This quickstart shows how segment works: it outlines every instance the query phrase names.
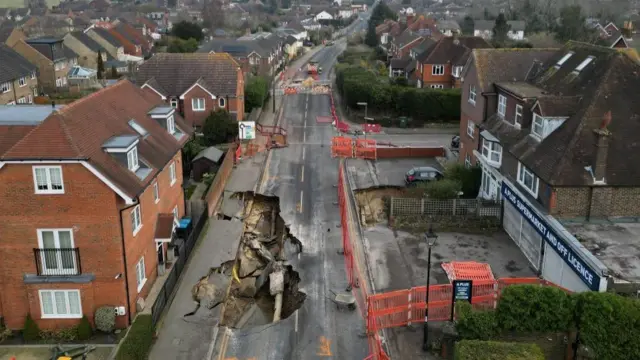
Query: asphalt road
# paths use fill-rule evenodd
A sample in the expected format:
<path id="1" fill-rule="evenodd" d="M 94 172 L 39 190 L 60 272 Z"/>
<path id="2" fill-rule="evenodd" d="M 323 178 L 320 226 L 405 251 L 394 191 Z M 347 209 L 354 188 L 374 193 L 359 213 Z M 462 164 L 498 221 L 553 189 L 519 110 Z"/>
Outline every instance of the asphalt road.
<path id="1" fill-rule="evenodd" d="M 329 144 L 334 131 L 330 123 L 316 123 L 317 116 L 328 116 L 330 112 L 330 100 L 328 95 L 297 94 L 288 96 L 284 101 L 284 112 L 281 124 L 288 130 L 288 142 L 292 145 L 283 149 L 273 150 L 266 164 L 265 180 L 258 189 L 261 194 L 278 196 L 280 200 L 281 215 L 293 234 L 303 243 L 304 251 L 299 255 L 293 251 L 288 251 L 289 262 L 300 275 L 301 280 L 300 287 L 307 295 L 307 299 L 299 310 L 291 316 L 278 323 L 255 328 L 233 331 L 230 335 L 223 358 L 272 360 L 291 359 L 312 359 L 320 357 L 330 357 L 336 359 L 364 359 L 368 354 L 367 340 L 364 336 L 364 322 L 359 311 L 339 310 L 329 299 L 332 291 L 343 292 L 347 285 L 343 256 L 337 253 L 341 246 L 340 216 L 337 204 L 337 160 L 331 158 Z M 344 44 L 343 40 L 320 51 L 314 58 L 324 69 L 321 80 L 328 79 L 329 71 Z"/>

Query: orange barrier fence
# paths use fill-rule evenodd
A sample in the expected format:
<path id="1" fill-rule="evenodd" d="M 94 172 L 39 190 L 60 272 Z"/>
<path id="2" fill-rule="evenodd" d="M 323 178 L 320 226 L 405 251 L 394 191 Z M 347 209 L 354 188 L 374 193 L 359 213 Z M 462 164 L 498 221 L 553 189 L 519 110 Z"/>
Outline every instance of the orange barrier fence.
<path id="1" fill-rule="evenodd" d="M 426 286 L 371 295 L 367 299 L 367 326 L 368 332 L 376 331 L 380 329 L 404 326 L 414 323 L 424 322 L 425 316 L 425 307 Z M 474 308 L 486 310 L 495 308 L 502 291 L 507 286 L 517 284 L 537 284 L 543 286 L 553 286 L 561 288 L 555 284 L 538 278 L 503 278 L 496 280 L 484 280 L 473 283 L 472 296 L 471 302 Z M 428 321 L 451 321 L 452 307 L 452 284 L 442 284 L 430 286 L 429 290 Z"/>
<path id="2" fill-rule="evenodd" d="M 378 147 L 377 152 L 377 158 L 402 158 L 425 157 L 445 157 L 445 152 L 444 148 L 440 147 Z"/>
<path id="3" fill-rule="evenodd" d="M 373 160 L 377 159 L 377 153 L 376 140 L 370 139 L 356 139 L 349 137 L 333 137 L 331 149 L 332 153 L 332 157 L 353 158 L 359 158 Z"/>
<path id="4" fill-rule="evenodd" d="M 351 158 L 354 156 L 353 147 L 353 140 L 348 137 L 333 137 L 332 142 L 331 149 L 332 157 L 336 157 Z"/>
<path id="5" fill-rule="evenodd" d="M 356 139 L 355 142 L 355 148 L 354 157 L 359 158 L 373 160 L 377 159 L 376 144 L 376 140 L 368 139 Z"/>

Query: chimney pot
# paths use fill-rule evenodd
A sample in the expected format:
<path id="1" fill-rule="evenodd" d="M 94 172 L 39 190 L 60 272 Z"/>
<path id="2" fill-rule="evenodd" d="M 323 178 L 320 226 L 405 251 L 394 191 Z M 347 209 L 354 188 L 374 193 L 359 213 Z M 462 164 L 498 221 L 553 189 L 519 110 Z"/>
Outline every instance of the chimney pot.
<path id="1" fill-rule="evenodd" d="M 611 139 L 611 133 L 608 129 L 604 128 L 600 128 L 594 130 L 596 137 L 596 145 L 595 163 L 593 167 L 594 171 L 594 180 L 600 182 L 605 182 L 605 177 L 607 165 L 609 143 Z"/>

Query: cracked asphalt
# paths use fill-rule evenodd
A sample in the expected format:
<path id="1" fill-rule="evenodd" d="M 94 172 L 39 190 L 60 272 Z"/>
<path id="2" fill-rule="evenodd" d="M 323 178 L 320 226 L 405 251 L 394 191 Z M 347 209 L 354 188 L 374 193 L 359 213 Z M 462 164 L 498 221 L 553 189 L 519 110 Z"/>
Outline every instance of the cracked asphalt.
<path id="1" fill-rule="evenodd" d="M 331 159 L 330 144 L 334 131 L 330 123 L 317 123 L 317 116 L 330 116 L 330 99 L 328 95 L 295 94 L 287 96 L 284 102 L 284 113 L 280 123 L 288 132 L 289 147 L 272 151 L 266 163 L 263 181 L 258 187 L 258 192 L 264 195 L 279 196 L 281 215 L 293 235 L 303 243 L 304 251 L 299 255 L 294 251 L 288 252 L 289 262 L 301 277 L 300 290 L 307 294 L 307 299 L 299 310 L 288 318 L 274 324 L 225 332 L 223 350 L 218 359 L 258 359 L 262 360 L 303 359 L 326 357 L 337 359 L 364 359 L 368 354 L 367 338 L 363 336 L 365 330 L 364 323 L 359 311 L 339 310 L 330 299 L 331 290 L 338 292 L 346 290 L 347 284 L 343 255 L 338 254 L 342 243 L 340 229 L 336 227 L 340 222 L 336 188 L 338 173 L 337 159 Z M 334 66 L 337 56 L 346 45 L 345 40 L 340 40 L 333 46 L 327 47 L 318 52 L 312 60 L 318 61 L 324 70 L 320 80 L 328 80 L 330 69 Z"/>

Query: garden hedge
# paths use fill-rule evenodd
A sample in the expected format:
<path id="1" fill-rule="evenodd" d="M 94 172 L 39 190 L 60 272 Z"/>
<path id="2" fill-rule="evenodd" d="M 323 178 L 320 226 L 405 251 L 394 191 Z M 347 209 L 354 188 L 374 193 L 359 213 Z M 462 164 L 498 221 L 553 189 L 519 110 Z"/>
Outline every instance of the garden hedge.
<path id="1" fill-rule="evenodd" d="M 146 360 L 153 341 L 154 329 L 152 323 L 152 319 L 150 314 L 140 314 L 135 319 L 119 348 L 116 356 L 116 360 Z"/>
<path id="2" fill-rule="evenodd" d="M 498 325 L 501 330 L 521 333 L 536 332 L 556 332 L 569 330 L 572 326 L 573 317 L 575 308 L 573 298 L 564 291 L 556 287 L 524 285 L 511 285 L 504 289 L 498 303 L 496 314 Z"/>
<path id="3" fill-rule="evenodd" d="M 463 340 L 456 343 L 455 348 L 455 360 L 545 360 L 544 355 L 540 347 L 535 344 L 504 342 L 486 341 L 472 340 Z"/>

